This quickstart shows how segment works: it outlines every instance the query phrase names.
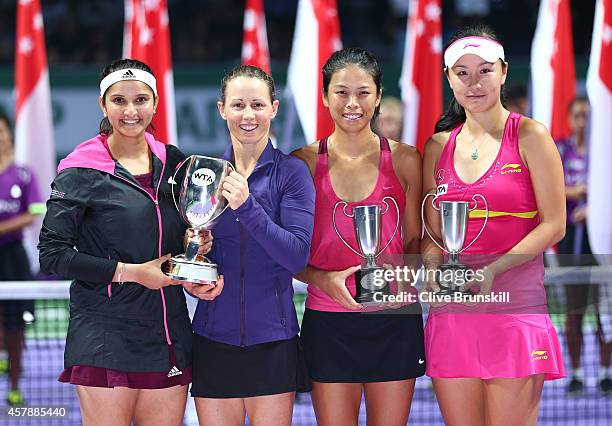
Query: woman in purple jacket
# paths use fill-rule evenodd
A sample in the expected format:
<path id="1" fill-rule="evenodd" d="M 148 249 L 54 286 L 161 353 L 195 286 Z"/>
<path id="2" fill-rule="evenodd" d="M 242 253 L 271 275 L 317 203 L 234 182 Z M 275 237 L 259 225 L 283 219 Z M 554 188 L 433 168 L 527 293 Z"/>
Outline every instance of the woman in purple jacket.
<path id="1" fill-rule="evenodd" d="M 313 226 L 314 188 L 307 167 L 298 159 L 285 155 L 273 147 L 269 138 L 270 124 L 279 109 L 273 79 L 260 69 L 252 66 L 238 66 L 223 77 L 218 108 L 230 131 L 231 144 L 223 156 L 237 167 L 222 183 L 223 195 L 229 202 L 230 209 L 222 215 L 213 232 L 214 240 L 209 257 L 216 263 L 225 281 L 224 292 L 213 301 L 199 301 L 193 322 L 194 335 L 193 384 L 191 393 L 195 398 L 200 425 L 242 424 L 247 414 L 251 424 L 290 425 L 295 391 L 306 390 L 307 381 L 298 335 L 298 323 L 293 301 L 292 275 L 303 269 L 307 263 Z"/>

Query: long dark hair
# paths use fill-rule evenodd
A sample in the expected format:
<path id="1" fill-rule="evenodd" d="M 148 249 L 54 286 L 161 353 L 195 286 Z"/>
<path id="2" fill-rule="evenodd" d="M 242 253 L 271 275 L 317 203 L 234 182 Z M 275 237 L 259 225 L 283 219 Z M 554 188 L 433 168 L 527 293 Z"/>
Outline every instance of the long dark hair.
<path id="1" fill-rule="evenodd" d="M 118 59 L 104 67 L 99 76 L 99 83 L 101 83 L 104 78 L 113 72 L 124 69 L 132 68 L 142 70 L 154 75 L 150 67 L 144 63 L 140 61 L 132 59 Z M 108 135 L 112 134 L 113 129 L 107 117 L 103 117 L 99 126 L 99 134 Z M 154 133 L 155 129 L 152 123 L 150 123 L 147 129 L 150 133 Z M 102 101 L 105 105 L 105 99 L 106 91 L 102 96 Z"/>
<path id="2" fill-rule="evenodd" d="M 334 73 L 352 64 L 356 65 L 370 74 L 372 77 L 376 87 L 377 95 L 382 94 L 382 72 L 378 60 L 373 54 L 366 50 L 361 48 L 345 48 L 335 52 L 328 58 L 322 69 L 323 85 L 323 94 L 327 97 L 330 82 Z M 375 108 L 373 120 L 379 115 L 380 109 L 380 105 Z"/>
<path id="3" fill-rule="evenodd" d="M 451 92 L 451 99 L 446 110 L 436 123 L 435 128 L 435 133 L 451 130 L 466 121 L 466 114 L 464 109 L 457 101 Z M 492 28 L 484 24 L 475 24 L 463 27 L 454 33 L 445 44 L 444 51 L 453 43 L 458 40 L 467 37 L 473 36 L 484 37 L 499 42 L 499 40 Z M 503 84 L 500 96 L 501 102 L 505 105 Z"/>

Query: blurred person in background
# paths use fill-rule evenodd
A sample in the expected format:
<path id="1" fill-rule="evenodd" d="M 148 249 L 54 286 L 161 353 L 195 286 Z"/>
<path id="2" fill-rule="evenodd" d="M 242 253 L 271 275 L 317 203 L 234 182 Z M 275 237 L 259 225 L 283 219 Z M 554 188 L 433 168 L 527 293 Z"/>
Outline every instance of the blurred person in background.
<path id="1" fill-rule="evenodd" d="M 4 281 L 27 281 L 32 279 L 28 257 L 22 244 L 23 229 L 33 223 L 35 216 L 44 213 L 44 205 L 40 199 L 34 174 L 29 169 L 14 164 L 14 150 L 10 119 L 4 112 L 0 111 L 0 279 Z M 0 371 L 8 371 L 10 382 L 10 390 L 6 398 L 10 406 L 22 405 L 24 401 L 18 387 L 21 370 L 22 351 L 24 346 L 24 334 L 25 324 L 33 322 L 33 300 L 8 300 L 0 302 L 4 337 L 3 341 L 8 354 L 8 361 L 0 358 Z"/>
<path id="2" fill-rule="evenodd" d="M 595 266 L 597 262 L 591 251 L 589 243 L 586 222 L 588 214 L 588 198 L 587 189 L 588 167 L 586 134 L 589 112 L 588 99 L 578 97 L 571 102 L 568 113 L 568 120 L 571 133 L 570 137 L 556 141 L 564 168 L 567 213 L 566 236 L 556 245 L 560 266 Z M 584 386 L 584 374 L 581 364 L 581 354 L 583 343 L 582 323 L 588 306 L 594 306 L 596 328 L 596 335 L 599 346 L 600 363 L 598 380 L 600 391 L 605 395 L 612 395 L 612 381 L 610 377 L 610 364 L 612 348 L 612 342 L 606 343 L 603 336 L 598 306 L 599 300 L 599 285 L 586 282 L 568 284 L 564 286 L 567 300 L 566 333 L 571 369 L 571 379 L 568 386 L 568 394 L 574 396 L 582 394 Z"/>
<path id="3" fill-rule="evenodd" d="M 375 120 L 375 129 L 376 133 L 389 139 L 397 141 L 401 141 L 403 121 L 402 103 L 398 98 L 391 96 L 385 96 L 381 98 L 380 107 L 380 111 Z"/>

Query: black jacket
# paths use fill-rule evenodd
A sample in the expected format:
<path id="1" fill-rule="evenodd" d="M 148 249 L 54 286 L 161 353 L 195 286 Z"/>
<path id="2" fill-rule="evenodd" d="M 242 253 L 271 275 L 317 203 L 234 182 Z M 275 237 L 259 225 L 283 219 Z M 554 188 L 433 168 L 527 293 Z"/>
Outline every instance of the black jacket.
<path id="1" fill-rule="evenodd" d="M 175 147 L 162 144 L 146 133 L 146 138 L 153 155 L 153 184 L 156 194 L 156 201 L 141 188 L 128 171 L 113 160 L 103 143 L 105 137 L 100 135 L 79 145 L 58 167 L 58 174 L 53 183 L 39 242 L 41 270 L 74 279 L 70 289 L 70 320 L 65 351 L 65 367 L 80 365 L 94 366 L 134 372 L 169 370 L 169 340 L 173 346 L 177 365 L 180 369 L 191 364 L 191 329 L 182 286 L 169 286 L 161 290 L 151 290 L 137 283 L 111 284 L 117 262 L 142 263 L 168 253 L 175 255 L 184 251 L 182 241 L 186 226 L 174 206 L 169 181 L 184 155 Z"/>

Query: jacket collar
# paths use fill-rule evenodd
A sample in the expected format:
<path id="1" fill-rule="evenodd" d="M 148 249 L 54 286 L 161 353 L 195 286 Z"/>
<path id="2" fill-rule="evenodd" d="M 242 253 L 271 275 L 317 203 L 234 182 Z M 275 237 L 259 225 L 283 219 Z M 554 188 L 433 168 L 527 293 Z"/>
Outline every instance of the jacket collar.
<path id="1" fill-rule="evenodd" d="M 69 168 L 87 168 L 97 170 L 111 174 L 115 174 L 116 164 L 105 147 L 104 142 L 109 136 L 100 134 L 95 137 L 84 142 L 79 145 L 64 159 L 60 161 L 57 169 L 58 173 Z M 153 155 L 159 159 L 164 165 L 166 161 L 166 151 L 165 144 L 156 140 L 153 135 L 145 132 L 145 139 Z"/>
<path id="2" fill-rule="evenodd" d="M 264 150 L 257 161 L 254 171 L 269 164 L 274 163 L 275 149 L 272 144 L 270 138 Z M 231 143 L 226 150 L 221 158 L 230 162 L 235 165 L 235 160 L 233 152 L 233 147 Z"/>

